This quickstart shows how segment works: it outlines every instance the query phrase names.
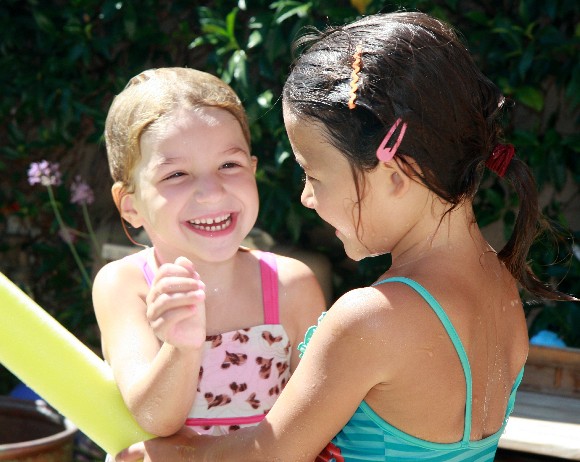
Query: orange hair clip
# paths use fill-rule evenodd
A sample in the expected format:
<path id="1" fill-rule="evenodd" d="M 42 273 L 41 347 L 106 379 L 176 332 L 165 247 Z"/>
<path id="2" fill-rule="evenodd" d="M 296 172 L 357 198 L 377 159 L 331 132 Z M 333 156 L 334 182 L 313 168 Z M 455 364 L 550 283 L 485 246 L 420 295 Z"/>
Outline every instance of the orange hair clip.
<path id="1" fill-rule="evenodd" d="M 352 66 L 351 80 L 350 87 L 350 98 L 348 104 L 349 109 L 353 110 L 356 106 L 355 102 L 357 95 L 356 93 L 358 89 L 359 73 L 361 69 L 361 62 L 362 46 L 358 44 L 353 55 L 354 59 Z"/>

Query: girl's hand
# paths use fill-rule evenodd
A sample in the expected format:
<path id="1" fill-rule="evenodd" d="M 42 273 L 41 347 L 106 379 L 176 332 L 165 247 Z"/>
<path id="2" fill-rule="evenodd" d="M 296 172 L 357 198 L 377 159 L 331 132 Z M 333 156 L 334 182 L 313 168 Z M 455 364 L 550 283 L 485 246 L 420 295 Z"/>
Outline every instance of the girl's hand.
<path id="1" fill-rule="evenodd" d="M 175 262 L 161 265 L 156 275 L 146 299 L 147 305 L 147 317 L 156 336 L 162 341 L 181 349 L 192 348 L 200 348 L 204 343 L 206 336 L 205 297 L 205 287 L 191 261 L 184 257 L 178 257 Z"/>
<path id="2" fill-rule="evenodd" d="M 114 458 L 115 462 L 165 462 L 169 461 L 174 462 L 192 462 L 199 460 L 196 456 L 196 450 L 194 446 L 194 440 L 203 438 L 187 427 L 184 427 L 173 436 L 164 438 L 156 438 L 143 442 L 137 443 L 122 451 Z"/>
<path id="3" fill-rule="evenodd" d="M 145 450 L 143 442 L 139 442 L 122 451 L 114 457 L 114 462 L 137 462 L 144 461 L 145 455 Z"/>

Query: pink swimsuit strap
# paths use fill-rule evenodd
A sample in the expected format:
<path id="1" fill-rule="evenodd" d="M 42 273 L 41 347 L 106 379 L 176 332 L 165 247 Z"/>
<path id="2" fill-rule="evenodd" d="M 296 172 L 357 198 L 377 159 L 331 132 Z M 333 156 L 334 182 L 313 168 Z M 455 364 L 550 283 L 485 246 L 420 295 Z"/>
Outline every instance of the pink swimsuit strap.
<path id="1" fill-rule="evenodd" d="M 145 279 L 149 287 L 151 286 L 154 279 L 154 274 L 152 270 L 147 261 L 146 255 L 144 251 L 142 251 L 129 255 L 123 258 L 132 261 L 138 266 L 140 267 L 143 273 Z"/>
<path id="2" fill-rule="evenodd" d="M 278 280 L 276 257 L 274 254 L 267 252 L 260 252 L 260 264 L 262 284 L 262 290 L 264 314 L 264 324 L 279 324 Z"/>

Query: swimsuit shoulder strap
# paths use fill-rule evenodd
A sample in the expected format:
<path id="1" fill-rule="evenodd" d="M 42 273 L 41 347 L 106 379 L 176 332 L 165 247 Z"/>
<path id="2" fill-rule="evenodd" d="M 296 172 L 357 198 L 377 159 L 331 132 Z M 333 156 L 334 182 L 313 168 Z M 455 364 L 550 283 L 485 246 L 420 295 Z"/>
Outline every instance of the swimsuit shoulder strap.
<path id="1" fill-rule="evenodd" d="M 141 251 L 136 253 L 128 255 L 123 259 L 129 260 L 133 262 L 137 265 L 141 267 L 143 274 L 148 286 L 151 286 L 154 278 L 154 274 L 150 266 L 147 261 L 146 253 Z"/>
<path id="2" fill-rule="evenodd" d="M 376 282 L 373 286 L 385 283 L 396 282 L 405 284 L 415 290 L 429 305 L 438 317 L 440 321 L 445 329 L 453 344 L 460 360 L 464 373 L 466 384 L 466 398 L 465 415 L 463 441 L 469 441 L 471 431 L 472 409 L 472 377 L 468 358 L 459 336 L 453 325 L 444 310 L 434 297 L 421 285 L 414 280 L 404 277 L 392 277 Z"/>
<path id="3" fill-rule="evenodd" d="M 275 255 L 269 252 L 260 252 L 260 264 L 262 288 L 263 305 L 264 311 L 264 324 L 280 324 L 279 313 L 278 279 L 276 259 Z"/>

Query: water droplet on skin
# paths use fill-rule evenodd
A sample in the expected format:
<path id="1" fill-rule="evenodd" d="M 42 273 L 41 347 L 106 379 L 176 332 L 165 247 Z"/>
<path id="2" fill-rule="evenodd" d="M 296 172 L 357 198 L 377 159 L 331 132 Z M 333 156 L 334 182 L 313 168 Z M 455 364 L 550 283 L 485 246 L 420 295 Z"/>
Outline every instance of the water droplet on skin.
<path id="1" fill-rule="evenodd" d="M 427 353 L 428 356 L 432 358 L 434 356 L 433 352 L 431 348 L 420 348 L 420 350 L 426 353 Z"/>

